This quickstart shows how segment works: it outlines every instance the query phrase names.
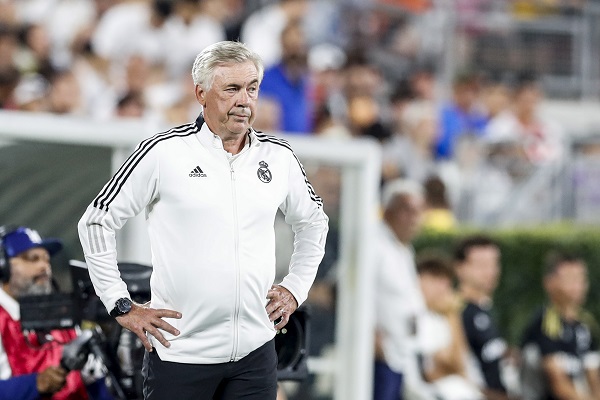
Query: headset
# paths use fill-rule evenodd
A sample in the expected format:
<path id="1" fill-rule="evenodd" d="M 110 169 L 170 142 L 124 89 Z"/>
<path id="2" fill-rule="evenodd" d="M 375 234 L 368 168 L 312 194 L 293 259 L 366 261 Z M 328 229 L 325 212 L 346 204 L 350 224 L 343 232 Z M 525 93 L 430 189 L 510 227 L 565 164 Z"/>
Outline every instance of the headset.
<path id="1" fill-rule="evenodd" d="M 8 258 L 6 254 L 6 250 L 4 244 L 4 240 L 7 235 L 13 232 L 17 229 L 15 226 L 9 225 L 0 226 L 0 282 L 7 282 L 10 278 L 10 264 Z"/>

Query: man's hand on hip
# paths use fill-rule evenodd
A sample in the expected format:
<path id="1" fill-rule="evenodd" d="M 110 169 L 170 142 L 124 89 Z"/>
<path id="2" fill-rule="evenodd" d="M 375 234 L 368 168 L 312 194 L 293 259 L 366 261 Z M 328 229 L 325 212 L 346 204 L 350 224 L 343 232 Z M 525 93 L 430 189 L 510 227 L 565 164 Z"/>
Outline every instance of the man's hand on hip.
<path id="1" fill-rule="evenodd" d="M 172 318 L 179 319 L 182 317 L 181 313 L 173 310 L 163 309 L 154 309 L 149 307 L 149 303 L 142 305 L 134 303 L 130 311 L 126 314 L 116 317 L 117 322 L 122 326 L 134 333 L 139 337 L 147 351 L 152 351 L 152 346 L 146 335 L 148 333 L 158 340 L 163 346 L 170 347 L 170 343 L 166 340 L 160 330 L 163 330 L 176 336 L 180 334 L 178 330 L 168 323 L 162 318 Z"/>
<path id="2" fill-rule="evenodd" d="M 275 329 L 278 330 L 282 328 L 287 324 L 292 313 L 298 308 L 298 304 L 296 300 L 289 290 L 282 286 L 274 284 L 267 294 L 268 301 L 266 308 L 267 313 L 271 321 L 274 321 L 280 318 L 282 319 L 275 325 Z"/>

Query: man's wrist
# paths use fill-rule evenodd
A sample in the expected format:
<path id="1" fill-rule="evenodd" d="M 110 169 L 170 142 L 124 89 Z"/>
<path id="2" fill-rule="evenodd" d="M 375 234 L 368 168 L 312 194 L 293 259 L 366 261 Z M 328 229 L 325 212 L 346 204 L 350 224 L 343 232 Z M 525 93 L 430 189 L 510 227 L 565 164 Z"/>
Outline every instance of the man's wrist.
<path id="1" fill-rule="evenodd" d="M 114 307 L 109 313 L 112 317 L 116 317 L 124 315 L 130 312 L 132 308 L 133 304 L 132 300 L 128 298 L 120 298 L 115 302 L 115 306 Z"/>

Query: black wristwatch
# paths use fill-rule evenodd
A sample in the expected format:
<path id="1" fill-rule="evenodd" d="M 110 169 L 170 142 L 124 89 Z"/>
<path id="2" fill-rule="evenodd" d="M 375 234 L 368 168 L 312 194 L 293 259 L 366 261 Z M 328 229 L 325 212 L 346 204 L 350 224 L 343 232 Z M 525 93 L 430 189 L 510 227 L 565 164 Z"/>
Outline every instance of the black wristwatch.
<path id="1" fill-rule="evenodd" d="M 128 298 L 119 298 L 115 303 L 115 307 L 111 310 L 109 314 L 113 317 L 121 316 L 128 313 L 131 310 L 132 306 L 132 301 Z"/>

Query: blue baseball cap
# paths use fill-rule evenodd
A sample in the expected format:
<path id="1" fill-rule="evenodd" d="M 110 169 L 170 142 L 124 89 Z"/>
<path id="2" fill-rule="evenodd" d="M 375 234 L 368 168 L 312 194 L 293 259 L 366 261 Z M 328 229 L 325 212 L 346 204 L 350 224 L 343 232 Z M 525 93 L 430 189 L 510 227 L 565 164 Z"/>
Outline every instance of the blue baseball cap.
<path id="1" fill-rule="evenodd" d="M 40 247 L 46 249 L 49 253 L 51 257 L 63 248 L 62 240 L 51 238 L 43 240 L 37 231 L 26 227 L 18 227 L 18 228 L 7 233 L 2 240 L 5 252 L 7 258 L 15 257 L 24 252 L 30 249 Z"/>

